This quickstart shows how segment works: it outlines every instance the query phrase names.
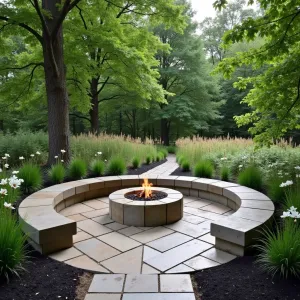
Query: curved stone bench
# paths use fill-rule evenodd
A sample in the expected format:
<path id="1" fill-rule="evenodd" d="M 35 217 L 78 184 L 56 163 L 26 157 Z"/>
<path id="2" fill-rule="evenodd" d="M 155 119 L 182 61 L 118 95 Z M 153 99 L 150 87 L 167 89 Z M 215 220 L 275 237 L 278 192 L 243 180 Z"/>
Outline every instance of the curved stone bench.
<path id="1" fill-rule="evenodd" d="M 144 176 L 113 176 L 79 180 L 52 186 L 41 190 L 24 199 L 19 208 L 19 214 L 23 229 L 28 237 L 28 241 L 40 252 L 46 254 L 71 247 L 73 243 L 72 236 L 77 233 L 76 222 L 58 214 L 61 210 L 74 204 L 95 198 L 107 196 L 117 190 L 130 187 L 141 186 Z M 215 247 L 237 255 L 244 255 L 247 247 L 254 243 L 259 234 L 257 230 L 271 218 L 274 212 L 274 205 L 268 197 L 261 193 L 234 183 L 227 182 L 211 179 L 179 176 L 149 176 L 149 180 L 154 186 L 174 188 L 184 195 L 207 199 L 228 206 L 236 212 L 229 216 L 218 216 L 211 224 L 211 235 L 216 237 Z M 196 209 L 188 206 L 185 211 L 192 214 Z"/>

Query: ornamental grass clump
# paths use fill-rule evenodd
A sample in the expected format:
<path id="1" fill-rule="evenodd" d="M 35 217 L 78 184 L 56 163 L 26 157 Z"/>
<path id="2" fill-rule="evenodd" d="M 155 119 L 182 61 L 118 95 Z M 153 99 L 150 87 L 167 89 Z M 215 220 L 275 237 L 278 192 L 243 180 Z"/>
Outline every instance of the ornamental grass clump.
<path id="1" fill-rule="evenodd" d="M 14 209 L 13 203 L 17 200 L 19 194 L 18 192 L 23 180 L 17 177 L 18 171 L 13 171 L 11 177 L 6 178 L 7 172 L 1 172 L 0 205 L 0 280 L 5 277 L 8 282 L 10 275 L 17 275 L 23 269 L 22 264 L 26 258 L 25 243 L 26 238 L 22 232 L 20 223 L 18 222 L 16 214 L 11 214 Z"/>
<path id="2" fill-rule="evenodd" d="M 149 165 L 152 161 L 152 157 L 149 155 L 147 155 L 146 158 L 146 164 Z"/>
<path id="3" fill-rule="evenodd" d="M 189 172 L 190 170 L 190 165 L 189 161 L 185 160 L 181 163 L 181 168 L 183 172 Z"/>
<path id="4" fill-rule="evenodd" d="M 107 171 L 108 175 L 121 175 L 125 174 L 127 170 L 125 161 L 124 160 L 124 159 L 118 157 L 114 157 L 109 161 Z"/>
<path id="5" fill-rule="evenodd" d="M 241 172 L 238 177 L 238 183 L 241 185 L 257 190 L 261 191 L 263 187 L 263 183 L 262 174 L 260 170 L 255 166 L 254 165 L 250 165 L 242 171 Z"/>
<path id="6" fill-rule="evenodd" d="M 140 166 L 140 162 L 141 163 L 139 158 L 138 157 L 134 157 L 132 161 L 132 166 L 135 170 L 136 169 Z"/>
<path id="7" fill-rule="evenodd" d="M 225 181 L 229 181 L 230 177 L 230 169 L 227 165 L 223 165 L 221 168 L 220 172 L 221 174 L 221 180 Z"/>
<path id="8" fill-rule="evenodd" d="M 194 176 L 198 177 L 211 178 L 212 178 L 213 173 L 214 169 L 212 164 L 210 161 L 206 160 L 205 161 L 201 161 L 196 164 L 194 168 Z"/>
<path id="9" fill-rule="evenodd" d="M 168 153 L 171 154 L 175 154 L 176 152 L 176 146 L 168 146 L 167 149 Z"/>
<path id="10" fill-rule="evenodd" d="M 103 161 L 96 159 L 92 161 L 90 165 L 90 170 L 92 175 L 95 176 L 103 176 L 105 172 L 105 163 Z"/>
<path id="11" fill-rule="evenodd" d="M 19 173 L 19 177 L 23 179 L 24 181 L 22 184 L 21 188 L 27 193 L 29 193 L 37 190 L 41 188 L 43 180 L 41 171 L 40 167 L 31 163 L 24 163 L 22 167 L 20 168 Z"/>
<path id="12" fill-rule="evenodd" d="M 269 273 L 273 276 L 277 274 L 285 278 L 292 277 L 300 277 L 300 232 L 299 225 L 292 220 L 286 220 L 282 228 L 277 227 L 275 231 L 267 230 L 263 230 L 263 237 L 264 238 L 260 239 L 261 244 L 255 247 L 260 251 L 257 261 L 260 267 L 265 271 Z"/>
<path id="13" fill-rule="evenodd" d="M 50 179 L 52 183 L 57 184 L 62 183 L 64 180 L 66 173 L 65 167 L 60 163 L 59 163 L 55 165 L 52 165 L 50 169 L 48 174 Z"/>
<path id="14" fill-rule="evenodd" d="M 273 202 L 282 203 L 285 201 L 286 195 L 285 190 L 284 188 L 280 186 L 282 182 L 282 178 L 281 178 L 276 175 L 277 176 L 271 176 L 268 178 L 267 185 L 267 193 L 269 197 Z"/>
<path id="15" fill-rule="evenodd" d="M 75 179 L 80 179 L 86 177 L 87 173 L 87 167 L 85 161 L 84 161 L 81 159 L 73 159 L 70 163 L 68 169 L 68 176 L 72 179 L 77 180 Z"/>
<path id="16" fill-rule="evenodd" d="M 18 221 L 16 216 L 11 214 L 10 208 L 4 207 L 0 209 L 0 277 L 5 278 L 8 282 L 10 275 L 19 275 L 20 270 L 23 270 L 22 265 L 26 258 L 26 253 L 25 244 L 26 236 L 22 232 L 21 226 Z M 0 205 L 3 207 L 3 205 L 0 200 Z"/>

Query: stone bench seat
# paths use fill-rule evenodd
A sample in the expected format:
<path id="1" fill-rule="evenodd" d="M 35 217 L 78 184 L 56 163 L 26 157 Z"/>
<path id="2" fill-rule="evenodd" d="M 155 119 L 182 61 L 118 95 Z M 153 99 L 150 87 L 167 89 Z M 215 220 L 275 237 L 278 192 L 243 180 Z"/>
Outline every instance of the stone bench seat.
<path id="1" fill-rule="evenodd" d="M 71 247 L 73 243 L 73 235 L 77 234 L 76 222 L 59 214 L 61 210 L 72 205 L 88 200 L 107 196 L 114 191 L 130 187 L 140 186 L 146 176 L 130 175 L 112 176 L 86 179 L 55 185 L 41 190 L 31 195 L 22 201 L 19 208 L 19 215 L 23 229 L 28 237 L 28 241 L 41 253 L 47 254 Z M 274 205 L 268 197 L 261 193 L 237 184 L 213 179 L 179 176 L 148 176 L 149 182 L 158 187 L 169 187 L 179 191 L 184 195 L 205 199 L 225 205 L 235 211 L 232 215 L 216 219 L 216 221 L 211 221 L 211 235 L 216 237 L 216 247 L 237 255 L 243 255 L 248 246 L 254 243 L 258 234 L 257 230 L 271 218 L 274 212 Z"/>

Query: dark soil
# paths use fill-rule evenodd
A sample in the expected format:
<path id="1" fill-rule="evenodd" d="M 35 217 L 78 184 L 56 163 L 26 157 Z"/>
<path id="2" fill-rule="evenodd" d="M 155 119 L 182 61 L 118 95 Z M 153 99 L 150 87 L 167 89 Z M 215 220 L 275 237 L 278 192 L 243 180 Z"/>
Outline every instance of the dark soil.
<path id="1" fill-rule="evenodd" d="M 140 190 L 138 191 L 136 191 L 125 194 L 125 198 L 132 200 L 148 201 L 159 200 L 167 197 L 167 194 L 163 192 L 159 191 L 152 191 L 152 193 L 151 198 L 145 198 L 144 196 L 140 197 L 139 195 L 142 191 Z"/>
<path id="2" fill-rule="evenodd" d="M 28 249 L 30 252 L 28 261 L 24 264 L 25 271 L 20 274 L 20 279 L 16 276 L 10 278 L 8 285 L 5 279 L 0 280 L 0 300 L 44 300 L 65 299 L 74 300 L 76 297 L 76 287 L 79 281 L 79 277 L 85 272 L 81 270 L 53 260 L 46 256 L 42 255 L 35 251 L 29 246 Z"/>
<path id="3" fill-rule="evenodd" d="M 197 289 L 201 300 L 283 300 L 293 300 L 300 299 L 300 279 L 281 279 L 277 277 L 273 278 L 259 269 L 257 264 L 254 264 L 254 257 L 248 256 L 240 257 L 228 263 L 215 268 L 208 269 L 194 273 L 194 278 L 197 284 Z"/>
<path id="4" fill-rule="evenodd" d="M 192 171 L 185 172 L 181 169 L 183 168 L 178 167 L 174 172 L 170 174 L 170 176 L 174 175 L 175 176 L 193 176 Z"/>

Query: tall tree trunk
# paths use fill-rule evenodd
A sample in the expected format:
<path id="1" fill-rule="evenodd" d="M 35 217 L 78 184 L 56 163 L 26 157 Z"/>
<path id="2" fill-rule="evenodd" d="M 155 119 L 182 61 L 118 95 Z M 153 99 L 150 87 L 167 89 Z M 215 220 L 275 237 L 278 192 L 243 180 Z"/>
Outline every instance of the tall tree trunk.
<path id="1" fill-rule="evenodd" d="M 161 143 L 166 146 L 170 145 L 169 144 L 169 129 L 168 120 L 166 119 L 161 119 Z"/>
<path id="2" fill-rule="evenodd" d="M 90 111 L 89 111 L 91 123 L 91 132 L 97 134 L 99 133 L 99 98 L 97 91 L 98 87 L 98 80 L 97 78 L 93 78 L 90 85 L 91 99 L 91 106 L 92 104 Z"/>
<path id="3" fill-rule="evenodd" d="M 43 40 L 44 38 L 43 48 L 45 77 L 48 111 L 48 125 L 49 147 L 48 165 L 55 163 L 55 156 L 61 153 L 60 150 L 65 150 L 64 159 L 67 163 L 70 157 L 70 146 L 69 141 L 70 137 L 69 120 L 69 102 L 66 84 L 66 69 L 64 63 L 63 40 L 63 35 L 62 26 L 60 26 L 56 35 L 51 37 L 49 35 L 44 28 L 43 33 Z M 52 16 L 51 18 L 45 18 L 50 32 L 53 30 L 57 19 L 60 14 L 59 7 L 61 1 L 55 0 L 57 1 L 42 1 L 42 5 L 43 9 L 50 12 Z"/>

